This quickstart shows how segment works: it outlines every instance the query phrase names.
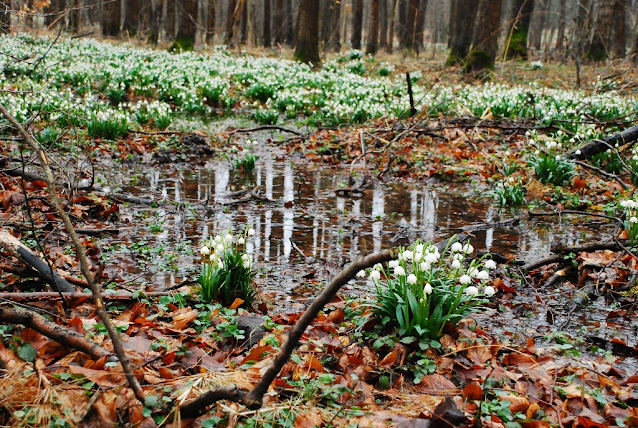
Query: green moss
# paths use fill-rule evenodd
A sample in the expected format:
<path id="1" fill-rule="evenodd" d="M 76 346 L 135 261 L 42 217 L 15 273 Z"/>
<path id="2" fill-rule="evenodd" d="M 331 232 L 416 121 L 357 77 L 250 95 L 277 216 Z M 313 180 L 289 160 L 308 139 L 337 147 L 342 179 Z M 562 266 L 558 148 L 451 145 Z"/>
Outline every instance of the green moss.
<path id="1" fill-rule="evenodd" d="M 490 70 L 494 69 L 494 57 L 488 53 L 482 50 L 472 50 L 467 58 L 463 64 L 463 71 L 466 73 L 471 73 L 478 72 L 484 70 Z"/>
<path id="2" fill-rule="evenodd" d="M 609 56 L 604 44 L 600 38 L 601 37 L 595 36 L 589 48 L 585 53 L 585 58 L 589 60 L 598 62 L 606 60 Z"/>
<path id="3" fill-rule="evenodd" d="M 527 50 L 527 32 L 522 28 L 516 27 L 513 31 L 510 39 L 506 54 L 506 59 L 527 59 L 528 55 Z"/>
<path id="4" fill-rule="evenodd" d="M 175 40 L 168 49 L 169 52 L 173 52 L 192 51 L 194 48 L 194 38 L 186 36 L 188 37 L 179 37 L 175 39 Z"/>
<path id="5" fill-rule="evenodd" d="M 452 48 L 450 51 L 445 65 L 448 67 L 456 65 L 462 63 L 463 59 L 465 56 L 465 54 L 461 52 L 457 49 Z"/>

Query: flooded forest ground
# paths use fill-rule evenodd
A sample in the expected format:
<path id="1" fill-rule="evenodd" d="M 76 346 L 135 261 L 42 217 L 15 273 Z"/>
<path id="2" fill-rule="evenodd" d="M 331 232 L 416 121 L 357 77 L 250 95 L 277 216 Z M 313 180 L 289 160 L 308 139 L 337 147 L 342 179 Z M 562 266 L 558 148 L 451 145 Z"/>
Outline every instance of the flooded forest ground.
<path id="1" fill-rule="evenodd" d="M 572 65 L 503 63 L 485 83 L 427 61 L 382 61 L 353 50 L 328 60 L 317 70 L 282 59 L 231 53 L 220 47 L 211 52 L 173 54 L 87 40 L 58 42 L 25 36 L 4 39 L 0 47 L 11 59 L 3 63 L 0 130 L 2 201 L 0 312 L 0 422 L 7 425 L 103 426 L 109 424 L 196 426 L 420 426 L 424 419 L 455 425 L 524 426 L 636 426 L 638 419 L 638 324 L 635 317 L 638 225 L 634 187 L 638 182 L 635 74 L 628 65 L 612 64 L 602 70 L 583 66 L 579 89 Z M 312 321 L 255 404 L 247 398 L 281 353 L 306 309 L 334 278 L 360 257 L 394 248 L 406 271 L 370 265 L 349 280 Z M 203 268 L 216 266 L 230 248 L 239 253 L 256 292 L 255 298 L 206 299 L 202 290 Z M 427 330 L 428 321 L 439 316 L 428 304 L 424 318 L 416 310 L 438 293 L 434 278 L 445 292 L 436 303 L 444 308 L 448 294 L 467 305 L 468 311 L 450 315 L 438 331 Z M 52 199 L 44 163 L 54 172 L 55 191 L 88 256 L 84 276 L 81 256 Z M 388 320 L 378 314 L 392 286 L 417 286 L 422 301 L 394 301 Z M 410 71 L 417 111 L 412 116 L 404 71 Z M 101 314 L 90 292 L 94 278 L 107 310 Z M 225 392 L 193 410 L 192 403 L 210 391 Z M 404 308 L 420 327 L 406 326 L 397 307 Z M 105 316 L 111 318 L 123 349 L 119 352 Z M 440 253 L 423 268 L 419 259 Z"/>

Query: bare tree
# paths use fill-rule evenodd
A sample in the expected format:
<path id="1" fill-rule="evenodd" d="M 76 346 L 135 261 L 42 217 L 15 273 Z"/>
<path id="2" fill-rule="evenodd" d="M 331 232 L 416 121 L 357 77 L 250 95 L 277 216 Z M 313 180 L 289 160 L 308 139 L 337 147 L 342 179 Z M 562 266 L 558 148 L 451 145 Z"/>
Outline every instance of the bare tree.
<path id="1" fill-rule="evenodd" d="M 297 29 L 296 48 L 294 58 L 299 61 L 315 64 L 320 64 L 319 49 L 319 3 L 315 0 L 300 0 L 297 23 L 298 27 Z"/>
<path id="2" fill-rule="evenodd" d="M 376 54 L 378 46 L 379 20 L 379 6 L 380 0 L 371 0 L 370 19 L 367 38 L 366 51 L 369 54 Z"/>
<path id="3" fill-rule="evenodd" d="M 383 49 L 387 48 L 388 32 L 388 4 L 387 0 L 381 0 L 379 3 L 379 47 Z"/>
<path id="4" fill-rule="evenodd" d="M 614 25 L 614 1 L 608 0 L 604 0 L 599 3 L 596 12 L 592 34 L 585 48 L 585 57 L 590 60 L 597 61 L 605 60 L 609 56 L 610 48 L 609 44 L 612 33 L 612 29 Z"/>
<path id="5" fill-rule="evenodd" d="M 548 6 L 548 0 L 536 0 L 534 6 L 532 19 L 530 24 L 529 37 L 529 41 L 528 45 L 536 54 L 540 52 L 541 48 L 543 32 L 545 28 L 545 24 Z"/>
<path id="6" fill-rule="evenodd" d="M 363 0 L 353 0 L 352 22 L 351 45 L 352 49 L 360 49 L 361 45 L 363 22 L 363 15 L 364 7 Z"/>
<path id="7" fill-rule="evenodd" d="M 263 15 L 264 13 L 263 22 L 263 44 L 266 48 L 271 46 L 271 0 L 264 0 L 264 4 Z"/>
<path id="8" fill-rule="evenodd" d="M 626 18 L 627 0 L 615 0 L 613 6 L 613 17 L 612 19 L 613 23 L 609 41 L 613 54 L 618 57 L 623 57 L 626 52 Z"/>
<path id="9" fill-rule="evenodd" d="M 484 0 L 480 0 L 476 23 L 473 34 L 472 49 L 467 59 L 464 63 L 464 71 L 468 73 L 481 71 L 493 68 L 495 59 L 498 52 L 498 40 L 500 29 L 501 7 L 501 1 Z"/>
<path id="10" fill-rule="evenodd" d="M 449 32 L 449 39 L 448 44 L 450 51 L 446 64 L 449 66 L 461 63 L 468 55 L 472 41 L 474 24 L 479 2 L 475 0 L 452 0 L 452 6 L 450 15 Z"/>
<path id="11" fill-rule="evenodd" d="M 0 33 L 9 33 L 11 30 L 11 24 L 10 5 L 8 1 L 0 1 Z"/>
<path id="12" fill-rule="evenodd" d="M 505 59 L 527 59 L 528 55 L 527 51 L 528 33 L 532 16 L 534 9 L 535 0 L 513 0 L 511 4 L 510 15 L 510 25 L 507 38 L 504 55 Z"/>

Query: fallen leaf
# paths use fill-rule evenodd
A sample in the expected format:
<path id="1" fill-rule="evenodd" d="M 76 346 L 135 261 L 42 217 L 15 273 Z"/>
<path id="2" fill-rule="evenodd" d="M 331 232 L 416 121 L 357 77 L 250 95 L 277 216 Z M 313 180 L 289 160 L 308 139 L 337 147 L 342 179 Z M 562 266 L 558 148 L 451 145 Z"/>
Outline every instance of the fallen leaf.
<path id="1" fill-rule="evenodd" d="M 173 317 L 173 321 L 172 328 L 178 330 L 182 330 L 190 325 L 197 317 L 199 313 L 196 309 L 192 309 L 189 307 L 178 308 Z"/>

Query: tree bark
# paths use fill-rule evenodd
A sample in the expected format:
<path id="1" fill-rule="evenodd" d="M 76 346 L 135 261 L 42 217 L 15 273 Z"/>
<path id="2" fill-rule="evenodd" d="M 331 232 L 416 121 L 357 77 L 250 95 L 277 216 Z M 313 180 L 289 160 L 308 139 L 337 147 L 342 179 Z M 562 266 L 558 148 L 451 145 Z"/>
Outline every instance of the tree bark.
<path id="1" fill-rule="evenodd" d="M 614 14 L 614 0 L 604 0 L 599 3 L 594 21 L 593 32 L 587 44 L 585 51 L 585 58 L 594 61 L 602 61 L 608 58 L 611 51 L 610 40 L 613 30 L 613 26 L 616 25 L 613 20 Z"/>
<path id="2" fill-rule="evenodd" d="M 101 18 L 102 34 L 105 36 L 117 37 L 120 33 L 120 26 L 121 0 L 115 0 L 112 2 L 103 2 L 101 8 Z"/>
<path id="3" fill-rule="evenodd" d="M 286 10 L 286 5 L 285 0 L 275 0 L 274 8 L 273 21 L 275 25 L 273 26 L 274 38 L 274 44 L 285 44 L 286 22 L 287 17 Z"/>
<path id="4" fill-rule="evenodd" d="M 542 36 L 545 28 L 545 24 L 548 6 L 548 0 L 535 0 L 533 15 L 530 25 L 529 38 L 529 46 L 534 52 L 536 54 L 540 53 L 542 45 Z"/>
<path id="5" fill-rule="evenodd" d="M 498 41 L 500 25 L 501 9 L 501 1 L 481 0 L 479 4 L 479 8 L 477 16 L 477 21 L 474 30 L 472 46 L 473 47 L 468 57 L 463 66 L 465 73 L 472 73 L 494 68 L 494 61 L 498 52 Z"/>
<path id="6" fill-rule="evenodd" d="M 264 13 L 263 22 L 263 36 L 262 34 L 263 42 L 263 47 L 271 47 L 271 0 L 263 0 L 264 4 L 263 15 Z"/>
<path id="7" fill-rule="evenodd" d="M 380 0 L 371 0 L 370 18 L 370 22 L 368 30 L 367 40 L 366 47 L 366 53 L 374 55 L 377 53 L 378 44 L 379 22 L 379 6 Z"/>
<path id="8" fill-rule="evenodd" d="M 613 54 L 617 57 L 624 57 L 626 52 L 626 20 L 625 13 L 627 6 L 627 0 L 615 0 L 613 7 L 612 30 L 609 42 Z"/>
<path id="9" fill-rule="evenodd" d="M 0 3 L 0 34 L 6 34 L 10 33 L 11 29 L 11 18 L 9 6 L 10 5 L 5 2 Z"/>
<path id="10" fill-rule="evenodd" d="M 529 29 L 535 2 L 534 0 L 513 0 L 510 9 L 511 22 L 508 31 L 506 45 L 504 55 L 506 59 L 528 59 L 527 45 Z"/>
<path id="11" fill-rule="evenodd" d="M 352 49 L 361 49 L 362 30 L 363 24 L 363 0 L 353 0 L 352 22 L 351 45 Z"/>
<path id="12" fill-rule="evenodd" d="M 453 0 L 453 7 L 450 16 L 450 41 L 449 39 L 450 51 L 446 64 L 450 66 L 462 63 L 466 58 L 469 52 L 472 41 L 473 29 L 475 25 L 475 19 L 478 8 L 479 2 L 475 0 Z"/>
<path id="13" fill-rule="evenodd" d="M 233 37 L 233 33 L 235 25 L 236 16 L 235 11 L 237 8 L 237 0 L 228 0 L 227 7 L 227 12 L 225 32 L 225 44 L 232 45 Z"/>
<path id="14" fill-rule="evenodd" d="M 390 24 L 388 32 L 388 38 L 386 48 L 386 52 L 391 54 L 393 52 L 395 33 L 396 23 L 396 19 L 398 4 L 398 0 L 393 0 L 391 13 L 390 20 Z"/>
<path id="15" fill-rule="evenodd" d="M 197 21 L 195 36 L 195 44 L 200 45 L 205 44 L 207 40 L 207 34 L 208 14 L 209 10 L 208 5 L 208 0 L 197 0 L 197 6 L 196 23 Z"/>
<path id="16" fill-rule="evenodd" d="M 383 49 L 387 49 L 388 31 L 388 4 L 387 0 L 381 0 L 379 4 L 379 38 L 378 40 L 379 48 Z"/>
<path id="17" fill-rule="evenodd" d="M 296 44 L 296 48 L 294 58 L 299 61 L 317 65 L 320 63 L 319 50 L 319 3 L 315 0 L 301 0 L 299 5 L 297 25 L 298 25 Z"/>
<path id="18" fill-rule="evenodd" d="M 566 0 L 559 0 L 559 18 L 558 16 L 559 21 L 556 40 L 555 49 L 558 53 L 562 51 L 564 47 L 565 38 L 566 22 L 567 21 L 566 14 L 566 9 L 565 4 Z"/>

